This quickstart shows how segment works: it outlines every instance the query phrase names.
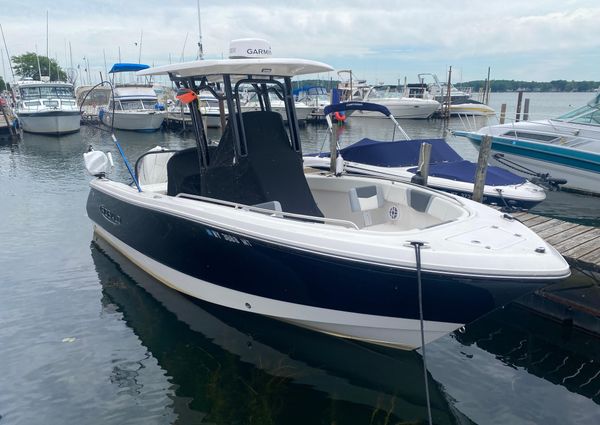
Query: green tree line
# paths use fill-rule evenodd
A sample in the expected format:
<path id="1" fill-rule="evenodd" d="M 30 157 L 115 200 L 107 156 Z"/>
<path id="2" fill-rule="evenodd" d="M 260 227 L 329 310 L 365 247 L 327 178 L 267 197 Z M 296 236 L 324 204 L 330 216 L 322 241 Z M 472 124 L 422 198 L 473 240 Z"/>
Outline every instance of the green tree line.
<path id="1" fill-rule="evenodd" d="M 53 59 L 30 52 L 24 54 L 16 56 L 11 56 L 14 73 L 23 78 L 31 78 L 34 80 L 40 80 L 40 69 L 42 76 L 49 76 L 52 81 L 67 81 L 67 75 L 54 59 Z"/>
<path id="2" fill-rule="evenodd" d="M 600 82 L 596 81 L 578 81 L 556 80 L 548 82 L 522 81 L 514 80 L 491 80 L 490 86 L 492 92 L 509 92 L 521 90 L 529 92 L 590 92 L 600 87 Z M 460 84 L 460 86 L 471 87 L 476 92 L 485 88 L 485 80 L 476 80 Z"/>

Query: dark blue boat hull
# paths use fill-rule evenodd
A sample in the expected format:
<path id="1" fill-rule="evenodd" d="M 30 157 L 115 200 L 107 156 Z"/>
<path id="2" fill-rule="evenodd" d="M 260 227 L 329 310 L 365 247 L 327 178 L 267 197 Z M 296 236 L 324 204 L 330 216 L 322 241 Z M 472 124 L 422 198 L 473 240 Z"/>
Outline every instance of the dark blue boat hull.
<path id="1" fill-rule="evenodd" d="M 238 234 L 154 210 L 133 205 L 110 196 L 93 188 L 88 198 L 87 211 L 89 218 L 112 235 L 130 247 L 168 267 L 195 278 L 237 291 L 280 301 L 341 311 L 409 319 L 419 319 L 416 270 L 391 267 L 305 251 Z M 471 322 L 486 313 L 550 282 L 526 280 L 501 279 L 422 273 L 424 320 L 463 324 Z"/>

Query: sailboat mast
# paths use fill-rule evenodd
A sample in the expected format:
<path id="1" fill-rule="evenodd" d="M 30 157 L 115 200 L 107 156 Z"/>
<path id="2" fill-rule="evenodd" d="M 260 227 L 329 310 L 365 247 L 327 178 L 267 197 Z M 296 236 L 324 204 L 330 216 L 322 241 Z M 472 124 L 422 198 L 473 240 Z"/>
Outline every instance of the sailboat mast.
<path id="1" fill-rule="evenodd" d="M 51 63 L 49 53 L 49 31 L 48 26 L 49 28 L 48 21 L 48 12 L 47 10 L 46 17 L 46 33 L 47 49 L 48 69 L 48 75 L 49 81 L 53 81 L 51 79 Z M 40 81 L 41 79 L 41 74 L 40 76 Z"/>
<path id="2" fill-rule="evenodd" d="M 41 82 L 41 75 L 42 77 L 41 68 L 39 57 L 39 56 L 37 48 L 37 43 L 35 46 L 36 53 L 36 57 L 38 69 L 39 79 Z"/>
<path id="3" fill-rule="evenodd" d="M 200 0 L 197 0 L 197 4 L 198 24 L 199 33 L 198 50 L 198 60 L 203 60 L 203 49 L 202 38 L 201 23 L 200 4 Z"/>
<path id="4" fill-rule="evenodd" d="M 12 81 L 14 82 L 16 81 L 15 78 L 14 71 L 13 69 L 9 51 L 7 45 L 5 37 L 3 31 L 2 25 L 0 23 L 0 33 L 2 34 L 3 42 L 8 60 L 9 65 L 11 72 L 12 77 Z"/>
<path id="5" fill-rule="evenodd" d="M 139 47 L 138 64 L 141 64 L 141 54 L 142 50 L 143 32 L 143 28 L 141 31 L 140 38 Z"/>

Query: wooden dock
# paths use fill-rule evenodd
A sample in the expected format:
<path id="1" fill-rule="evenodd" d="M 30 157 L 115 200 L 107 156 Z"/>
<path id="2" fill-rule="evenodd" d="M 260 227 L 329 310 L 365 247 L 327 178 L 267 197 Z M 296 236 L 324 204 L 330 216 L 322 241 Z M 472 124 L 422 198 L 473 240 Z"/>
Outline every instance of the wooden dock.
<path id="1" fill-rule="evenodd" d="M 591 227 L 525 212 L 510 213 L 520 221 L 557 249 L 571 265 L 576 266 L 582 269 L 595 272 L 600 274 L 600 228 Z"/>
<path id="2" fill-rule="evenodd" d="M 569 263 L 572 267 L 573 278 L 539 290 L 527 297 L 520 299 L 517 303 L 569 326 L 574 326 L 596 335 L 600 335 L 600 228 L 592 227 L 564 221 L 525 212 L 510 213 L 557 249 Z"/>
<path id="3" fill-rule="evenodd" d="M 17 129 L 13 126 L 13 122 L 15 118 L 13 113 L 9 107 L 5 106 L 0 106 L 0 139 L 10 139 L 15 138 L 19 136 Z"/>

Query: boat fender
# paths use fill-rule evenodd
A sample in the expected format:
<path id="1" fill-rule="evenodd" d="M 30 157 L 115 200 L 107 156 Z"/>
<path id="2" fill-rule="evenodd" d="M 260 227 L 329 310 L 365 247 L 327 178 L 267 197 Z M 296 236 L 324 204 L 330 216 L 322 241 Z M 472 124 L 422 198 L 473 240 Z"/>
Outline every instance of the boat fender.
<path id="1" fill-rule="evenodd" d="M 98 117 L 99 115 L 99 120 L 102 121 L 105 113 L 105 111 L 102 107 L 99 111 Z"/>
<path id="2" fill-rule="evenodd" d="M 344 169 L 344 161 L 342 156 L 340 154 L 336 159 L 336 173 L 335 171 L 336 176 L 340 176 L 343 173 Z"/>
<path id="3" fill-rule="evenodd" d="M 109 167 L 110 161 L 108 157 L 104 152 L 100 151 L 91 150 L 87 152 L 83 153 L 85 166 L 89 174 L 96 177 L 104 177 Z"/>

